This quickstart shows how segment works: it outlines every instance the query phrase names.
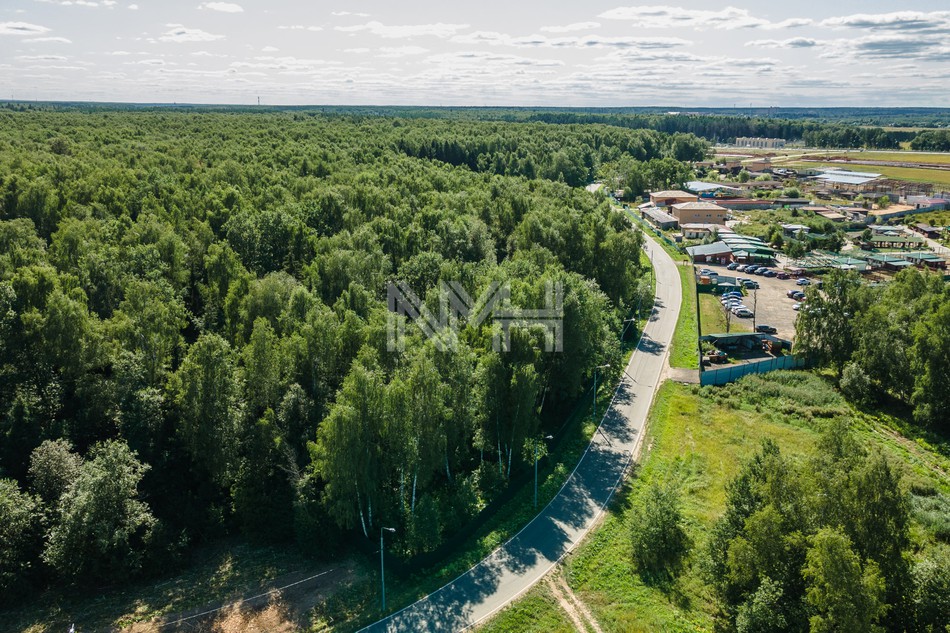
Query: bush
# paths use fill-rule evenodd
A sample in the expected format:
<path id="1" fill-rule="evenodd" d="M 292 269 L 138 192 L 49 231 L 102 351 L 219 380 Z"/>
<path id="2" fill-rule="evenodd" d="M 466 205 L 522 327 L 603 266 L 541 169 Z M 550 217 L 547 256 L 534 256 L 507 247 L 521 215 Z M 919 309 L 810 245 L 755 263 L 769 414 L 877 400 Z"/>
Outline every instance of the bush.
<path id="1" fill-rule="evenodd" d="M 642 574 L 655 576 L 674 575 L 681 568 L 683 560 L 690 549 L 689 538 L 684 528 L 679 494 L 673 487 L 651 483 L 643 494 L 642 503 L 635 513 L 632 529 L 633 555 L 634 561 Z"/>

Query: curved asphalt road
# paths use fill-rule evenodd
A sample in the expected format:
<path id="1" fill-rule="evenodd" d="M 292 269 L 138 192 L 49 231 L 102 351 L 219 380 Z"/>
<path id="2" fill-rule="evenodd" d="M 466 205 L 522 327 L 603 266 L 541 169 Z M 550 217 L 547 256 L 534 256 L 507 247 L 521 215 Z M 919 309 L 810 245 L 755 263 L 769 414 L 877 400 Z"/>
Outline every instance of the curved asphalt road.
<path id="1" fill-rule="evenodd" d="M 554 499 L 518 534 L 464 574 L 417 602 L 361 630 L 367 632 L 438 631 L 463 631 L 479 623 L 515 599 L 539 580 L 586 535 L 601 514 L 632 460 L 638 454 L 649 409 L 663 372 L 681 304 L 681 284 L 676 265 L 666 252 L 647 235 L 646 247 L 655 268 L 657 293 L 654 308 L 638 346 L 631 358 L 609 408 L 602 419 L 600 427 L 576 468 Z"/>

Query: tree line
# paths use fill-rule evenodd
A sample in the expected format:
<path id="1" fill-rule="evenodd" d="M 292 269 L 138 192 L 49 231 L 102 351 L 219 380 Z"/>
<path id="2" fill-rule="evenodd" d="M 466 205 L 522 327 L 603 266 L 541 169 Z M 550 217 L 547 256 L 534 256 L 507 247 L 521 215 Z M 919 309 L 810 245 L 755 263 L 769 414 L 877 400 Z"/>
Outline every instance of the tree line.
<path id="1" fill-rule="evenodd" d="M 84 587 L 183 564 L 193 546 L 233 534 L 266 541 L 295 541 L 322 556 L 336 556 L 345 542 L 385 525 L 400 528 L 394 546 L 407 555 L 431 550 L 494 498 L 528 462 L 524 446 L 559 427 L 581 397 L 586 399 L 595 366 L 620 367 L 620 326 L 649 291 L 640 265 L 641 235 L 603 200 L 574 187 L 604 158 L 664 151 L 670 140 L 659 134 L 535 124 L 470 122 L 463 127 L 392 118 L 112 110 L 89 112 L 0 112 L 0 593 L 9 601 L 51 583 L 83 580 Z M 513 330 L 510 353 L 498 353 L 491 344 L 498 326 L 461 320 L 454 352 L 445 351 L 409 324 L 404 352 L 391 352 L 387 343 L 386 283 L 402 279 L 437 313 L 439 281 L 457 281 L 475 298 L 493 282 L 510 283 L 512 305 L 542 308 L 548 282 L 564 286 L 563 354 L 544 354 L 544 332 L 534 329 Z"/>
<path id="2" fill-rule="evenodd" d="M 893 400 L 910 407 L 914 419 L 920 424 L 942 432 L 950 431 L 950 289 L 939 274 L 911 269 L 899 272 L 892 281 L 882 286 L 871 286 L 863 283 L 858 273 L 851 271 L 834 271 L 824 278 L 822 289 L 812 287 L 806 290 L 806 302 L 796 322 L 796 351 L 807 356 L 820 366 L 831 368 L 840 381 L 842 391 L 859 404 L 871 404 Z"/>

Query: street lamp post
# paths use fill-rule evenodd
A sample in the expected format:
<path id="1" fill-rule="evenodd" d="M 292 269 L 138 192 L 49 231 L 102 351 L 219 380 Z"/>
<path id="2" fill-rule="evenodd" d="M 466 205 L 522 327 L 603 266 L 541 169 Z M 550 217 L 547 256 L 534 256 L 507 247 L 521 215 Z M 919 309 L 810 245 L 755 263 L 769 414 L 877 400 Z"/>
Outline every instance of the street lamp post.
<path id="1" fill-rule="evenodd" d="M 595 423 L 596 421 L 596 408 L 597 386 L 597 371 L 601 369 L 605 369 L 610 367 L 609 363 L 604 365 L 598 366 L 594 368 L 594 389 L 593 412 L 593 417 Z"/>
<path id="2" fill-rule="evenodd" d="M 384 531 L 387 531 L 391 533 L 395 533 L 395 528 L 380 526 L 380 556 L 381 578 L 381 600 L 382 610 L 385 614 L 386 608 L 386 594 L 385 587 L 384 564 Z"/>
<path id="3" fill-rule="evenodd" d="M 538 453 L 540 442 L 540 440 L 536 440 L 534 447 L 534 506 L 536 509 L 538 502 L 538 460 L 539 458 Z M 543 438 L 547 440 L 553 439 L 553 435 L 548 435 Z"/>

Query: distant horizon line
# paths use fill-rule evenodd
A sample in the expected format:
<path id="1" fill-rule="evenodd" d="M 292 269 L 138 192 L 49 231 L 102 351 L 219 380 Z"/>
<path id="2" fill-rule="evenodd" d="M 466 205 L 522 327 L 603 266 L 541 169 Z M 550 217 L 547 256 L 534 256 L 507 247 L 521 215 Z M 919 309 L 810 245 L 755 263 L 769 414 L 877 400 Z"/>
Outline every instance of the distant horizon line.
<path id="1" fill-rule="evenodd" d="M 29 104 L 162 107 L 248 108 L 270 109 L 293 108 L 370 108 L 439 109 L 443 110 L 462 109 L 476 109 L 499 110 L 504 109 L 549 110 L 561 111 L 568 110 L 664 110 L 663 114 L 688 114 L 692 111 L 715 110 L 735 111 L 740 113 L 791 110 L 848 110 L 871 111 L 921 111 L 950 112 L 950 107 L 926 106 L 850 106 L 846 105 L 834 106 L 751 106 L 722 105 L 718 106 L 660 105 L 563 106 L 506 104 L 502 105 L 438 105 L 422 103 L 414 104 L 396 104 L 358 103 L 341 104 L 319 103 L 281 104 L 229 103 L 223 102 L 219 103 L 148 101 L 51 100 L 44 99 L 0 99 L 0 104 Z"/>

